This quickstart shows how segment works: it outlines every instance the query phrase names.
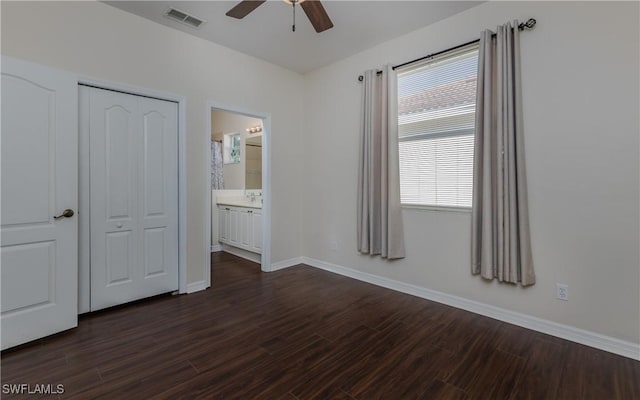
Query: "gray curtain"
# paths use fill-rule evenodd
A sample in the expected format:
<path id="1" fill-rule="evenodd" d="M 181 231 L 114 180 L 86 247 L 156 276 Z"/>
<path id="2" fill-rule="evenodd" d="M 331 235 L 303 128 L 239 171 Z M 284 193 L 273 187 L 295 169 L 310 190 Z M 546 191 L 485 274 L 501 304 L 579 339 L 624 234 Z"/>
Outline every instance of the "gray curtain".
<path id="1" fill-rule="evenodd" d="M 211 144 L 211 186 L 212 190 L 220 190 L 224 189 L 223 176 L 223 167 L 222 142 L 212 141 Z"/>
<path id="2" fill-rule="evenodd" d="M 380 75 L 374 70 L 365 71 L 363 83 L 363 98 L 358 181 L 357 228 L 358 251 L 364 254 L 377 255 L 390 259 L 405 258 L 402 217 L 400 203 L 398 145 L 397 88 L 396 74 L 389 64 Z"/>
<path id="3" fill-rule="evenodd" d="M 472 219 L 472 274 L 479 274 L 484 278 L 513 283 L 520 282 L 523 286 L 534 285 L 535 278 L 530 240 L 524 148 L 524 139 L 521 97 L 520 68 L 520 53 L 518 21 L 498 27 L 495 39 L 489 29 L 481 33 L 479 58 L 474 159 L 474 177 Z"/>

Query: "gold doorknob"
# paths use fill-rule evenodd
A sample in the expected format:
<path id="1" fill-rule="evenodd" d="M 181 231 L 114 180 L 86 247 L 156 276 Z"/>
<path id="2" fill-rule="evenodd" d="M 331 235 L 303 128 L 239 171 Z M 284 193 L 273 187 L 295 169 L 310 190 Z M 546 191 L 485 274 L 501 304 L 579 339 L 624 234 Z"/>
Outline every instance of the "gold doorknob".
<path id="1" fill-rule="evenodd" d="M 62 214 L 58 216 L 54 216 L 54 219 L 67 218 L 69 218 L 73 216 L 74 215 L 74 211 L 70 209 L 65 209 Z"/>

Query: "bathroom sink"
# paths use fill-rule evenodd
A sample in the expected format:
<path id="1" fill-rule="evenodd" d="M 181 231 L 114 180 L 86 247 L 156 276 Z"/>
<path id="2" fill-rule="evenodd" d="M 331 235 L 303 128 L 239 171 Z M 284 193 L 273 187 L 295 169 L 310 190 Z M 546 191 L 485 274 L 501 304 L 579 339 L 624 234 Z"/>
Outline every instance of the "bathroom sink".
<path id="1" fill-rule="evenodd" d="M 224 205 L 238 207 L 243 207 L 261 209 L 262 207 L 262 198 L 257 198 L 253 201 L 244 197 L 218 197 L 216 203 L 219 205 Z"/>

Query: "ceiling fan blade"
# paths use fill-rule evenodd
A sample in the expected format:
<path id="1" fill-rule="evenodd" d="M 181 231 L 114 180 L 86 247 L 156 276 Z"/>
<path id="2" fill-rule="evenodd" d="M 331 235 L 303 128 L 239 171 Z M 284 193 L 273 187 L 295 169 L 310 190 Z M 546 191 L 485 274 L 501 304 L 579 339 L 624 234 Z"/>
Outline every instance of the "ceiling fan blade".
<path id="1" fill-rule="evenodd" d="M 319 33 L 331 28 L 334 26 L 323 6 L 319 0 L 306 0 L 300 4 L 316 31 Z"/>
<path id="2" fill-rule="evenodd" d="M 239 19 L 242 19 L 266 1 L 267 0 L 243 0 L 226 13 L 227 16 Z"/>

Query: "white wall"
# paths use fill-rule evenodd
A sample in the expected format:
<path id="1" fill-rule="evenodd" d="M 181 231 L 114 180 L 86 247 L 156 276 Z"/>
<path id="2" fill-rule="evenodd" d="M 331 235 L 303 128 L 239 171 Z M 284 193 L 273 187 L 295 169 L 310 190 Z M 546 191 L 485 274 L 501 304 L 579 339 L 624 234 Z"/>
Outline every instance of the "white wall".
<path id="1" fill-rule="evenodd" d="M 547 2 L 491 2 L 479 6 L 306 75 L 306 110 L 304 137 L 305 160 L 304 201 L 305 206 L 303 252 L 305 256 L 595 332 L 638 343 L 640 334 L 639 207 L 639 122 L 638 3 Z M 474 39 L 480 31 L 516 18 L 523 20 L 532 17 L 539 21 L 535 30 L 521 35 L 525 128 L 532 238 L 537 285 L 525 289 L 507 284 L 489 283 L 470 274 L 470 213 L 403 210 L 407 258 L 390 263 L 356 253 L 356 187 L 361 86 L 356 79 L 365 69 L 378 68 L 387 62 L 397 64 Z M 555 282 L 569 284 L 570 299 L 567 303 L 555 299 Z M 330 251 L 333 239 L 339 243 L 339 251 Z"/>
<path id="2" fill-rule="evenodd" d="M 208 245 L 205 241 L 205 212 L 207 192 L 210 188 L 210 179 L 206 175 L 206 155 L 210 133 L 206 131 L 206 121 L 210 116 L 205 106 L 210 101 L 272 114 L 272 238 L 272 262 L 300 256 L 300 195 L 296 188 L 300 178 L 300 169 L 290 167 L 301 163 L 300 143 L 303 79 L 300 75 L 240 53 L 97 2 L 6 2 L 2 1 L 2 54 L 82 74 L 93 78 L 175 93 L 186 97 L 186 132 L 188 188 L 187 201 L 187 282 L 197 282 L 203 279 L 203 269 Z"/>

